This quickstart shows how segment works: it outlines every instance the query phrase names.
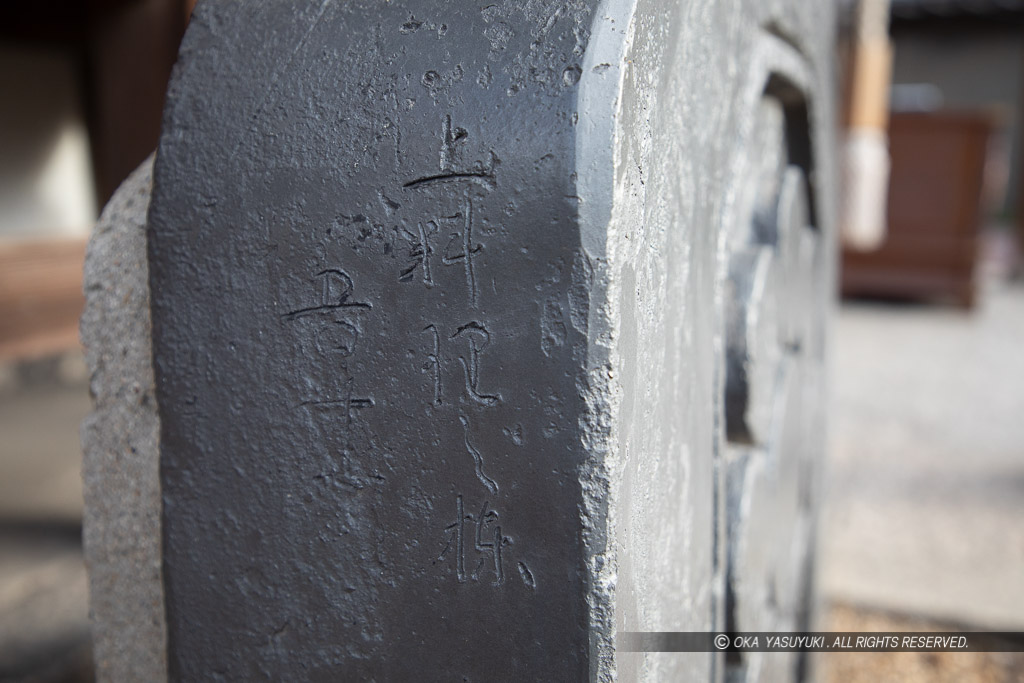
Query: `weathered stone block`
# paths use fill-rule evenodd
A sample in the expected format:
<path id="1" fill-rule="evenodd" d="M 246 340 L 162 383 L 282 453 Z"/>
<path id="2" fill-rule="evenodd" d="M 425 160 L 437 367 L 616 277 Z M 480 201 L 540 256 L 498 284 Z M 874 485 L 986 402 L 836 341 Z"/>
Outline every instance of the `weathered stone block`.
<path id="1" fill-rule="evenodd" d="M 804 620 L 814 505 L 814 462 L 821 449 L 820 394 L 824 314 L 832 287 L 831 6 L 794 0 L 691 2 L 386 3 L 232 3 L 209 0 L 194 15 L 169 94 L 148 229 L 162 486 L 168 665 L 171 679 L 432 680 L 636 680 L 792 678 L 799 662 L 616 651 L 616 632 L 794 627 Z"/>
<path id="2" fill-rule="evenodd" d="M 91 376 L 90 390 L 94 398 L 95 412 L 82 424 L 84 498 L 84 547 L 90 583 L 90 609 L 97 677 L 104 681 L 154 681 L 166 678 L 166 631 L 161 568 L 160 495 L 158 460 L 159 419 L 154 395 L 145 226 L 150 197 L 152 157 L 127 179 L 106 207 L 91 238 L 87 254 L 84 282 L 86 305 L 80 326 Z"/>

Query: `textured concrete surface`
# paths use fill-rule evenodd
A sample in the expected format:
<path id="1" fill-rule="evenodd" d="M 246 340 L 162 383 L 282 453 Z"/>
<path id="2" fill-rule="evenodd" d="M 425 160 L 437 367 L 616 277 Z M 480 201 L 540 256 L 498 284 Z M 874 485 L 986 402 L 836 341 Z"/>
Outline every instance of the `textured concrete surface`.
<path id="1" fill-rule="evenodd" d="M 1024 418 L 1024 286 L 991 281 L 973 314 L 940 307 L 874 304 L 847 304 L 837 324 L 833 409 L 832 455 L 826 496 L 829 502 L 822 540 L 822 583 L 825 595 L 833 599 L 993 629 L 1024 630 Z"/>
<path id="2" fill-rule="evenodd" d="M 107 205 L 92 236 L 87 252 L 84 281 L 86 305 L 80 326 L 91 376 L 90 388 L 95 400 L 94 412 L 83 422 L 81 431 L 84 456 L 82 471 L 86 509 L 83 534 L 90 587 L 90 606 L 97 678 L 102 681 L 157 681 L 166 677 L 165 628 L 161 574 L 160 504 L 157 447 L 159 425 L 154 398 L 151 357 L 145 229 L 151 182 L 152 158 L 127 179 Z"/>

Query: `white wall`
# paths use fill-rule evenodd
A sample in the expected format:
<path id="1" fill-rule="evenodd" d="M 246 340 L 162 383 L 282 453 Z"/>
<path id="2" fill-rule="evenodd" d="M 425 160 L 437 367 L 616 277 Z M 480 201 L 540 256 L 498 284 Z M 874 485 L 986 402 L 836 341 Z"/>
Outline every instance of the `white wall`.
<path id="1" fill-rule="evenodd" d="M 82 109 L 76 64 L 69 53 L 58 50 L 0 45 L 0 239 L 85 235 L 97 217 L 87 135 Z"/>

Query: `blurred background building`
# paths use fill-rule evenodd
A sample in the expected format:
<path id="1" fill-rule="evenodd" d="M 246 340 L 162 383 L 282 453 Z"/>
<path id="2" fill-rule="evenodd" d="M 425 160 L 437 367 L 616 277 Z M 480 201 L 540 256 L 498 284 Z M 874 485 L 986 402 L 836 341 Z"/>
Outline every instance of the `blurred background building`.
<path id="1" fill-rule="evenodd" d="M 192 4 L 185 0 L 54 0 L 45 2 L 6 3 L 0 11 L 0 680 L 91 680 L 86 581 L 81 552 L 82 495 L 78 425 L 90 407 L 86 372 L 78 345 L 78 317 L 82 308 L 81 274 L 86 241 L 101 208 L 125 176 L 156 147 L 166 84 Z"/>
<path id="2" fill-rule="evenodd" d="M 1024 242 L 1022 143 L 1024 116 L 1024 3 L 1016 0 L 892 0 L 889 33 L 893 50 L 891 90 L 886 72 L 879 129 L 887 133 L 891 182 L 883 186 L 885 238 L 877 248 L 844 250 L 842 284 L 848 299 L 837 316 L 833 360 L 832 444 L 820 557 L 824 629 L 876 629 L 967 627 L 1024 630 L 1024 292 L 1019 278 L 1021 246 Z M 77 320 L 82 306 L 81 269 L 87 235 L 114 188 L 156 147 L 164 89 L 193 2 L 186 0 L 55 0 L 9 4 L 0 15 L 0 680 L 91 681 L 86 578 L 80 544 L 82 510 L 78 424 L 89 409 L 88 383 L 77 339 Z M 819 661 L 818 676 L 833 680 L 1024 680 L 1024 658 L 983 655 L 921 658 L 915 655 L 834 656 Z M 850 32 L 856 3 L 847 3 Z"/>

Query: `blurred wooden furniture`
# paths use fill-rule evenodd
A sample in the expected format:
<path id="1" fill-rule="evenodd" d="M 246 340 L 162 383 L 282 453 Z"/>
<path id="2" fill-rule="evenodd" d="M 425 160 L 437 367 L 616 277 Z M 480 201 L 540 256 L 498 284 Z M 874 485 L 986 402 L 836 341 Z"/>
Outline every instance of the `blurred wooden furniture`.
<path id="1" fill-rule="evenodd" d="M 84 302 L 81 283 L 86 239 L 52 239 L 35 241 L 0 242 L 0 361 L 38 357 L 74 348 L 78 346 L 78 321 Z"/>
<path id="2" fill-rule="evenodd" d="M 844 251 L 842 259 L 842 291 L 844 295 L 907 298 L 949 297 L 964 307 L 973 307 L 975 292 L 974 276 L 978 250 L 981 193 L 990 122 L 982 113 L 938 113 L 893 113 L 890 120 L 889 137 L 892 162 L 887 211 L 888 231 L 886 240 L 878 250 L 867 252 Z"/>

